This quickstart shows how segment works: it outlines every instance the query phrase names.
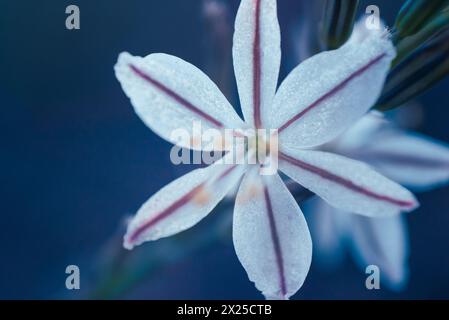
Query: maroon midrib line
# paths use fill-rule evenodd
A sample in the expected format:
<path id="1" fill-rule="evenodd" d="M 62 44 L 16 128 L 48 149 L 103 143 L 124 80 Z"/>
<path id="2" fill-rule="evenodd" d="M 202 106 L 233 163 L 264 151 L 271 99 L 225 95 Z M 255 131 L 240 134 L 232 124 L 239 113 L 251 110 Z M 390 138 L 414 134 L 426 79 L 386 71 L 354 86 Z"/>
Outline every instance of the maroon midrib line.
<path id="1" fill-rule="evenodd" d="M 302 111 L 294 116 L 280 127 L 278 131 L 279 133 L 284 130 L 288 127 L 293 123 L 301 118 L 313 109 L 345 88 L 351 81 L 360 76 L 365 72 L 378 63 L 386 56 L 386 52 L 378 56 L 362 67 L 354 72 L 347 78 L 341 82 L 331 90 L 319 98 L 314 102 Z"/>
<path id="2" fill-rule="evenodd" d="M 271 201 L 269 193 L 267 186 L 264 186 L 264 196 L 266 204 L 271 236 L 273 243 L 274 247 L 274 251 L 276 259 L 276 262 L 279 273 L 279 280 L 280 284 L 281 292 L 284 297 L 287 293 L 285 278 L 284 264 L 280 242 L 278 232 L 274 215 Z"/>
<path id="3" fill-rule="evenodd" d="M 253 47 L 253 103 L 254 123 L 256 128 L 261 128 L 261 110 L 260 112 L 261 104 L 261 54 L 260 43 L 261 39 L 260 30 L 260 16 L 261 6 L 260 4 L 261 0 L 255 0 L 256 4 L 255 13 L 255 33 Z"/>
<path id="4" fill-rule="evenodd" d="M 378 161 L 385 162 L 395 163 L 403 165 L 412 165 L 424 167 L 429 167 L 434 168 L 443 169 L 447 168 L 449 171 L 449 160 L 435 159 L 429 159 L 422 157 L 414 156 L 410 156 L 399 154 L 384 152 L 371 151 L 366 150 L 361 158 L 374 162 Z"/>
<path id="5" fill-rule="evenodd" d="M 232 165 L 232 166 L 226 169 L 216 180 L 217 181 L 219 181 L 229 175 L 237 166 L 238 165 Z"/>
<path id="6" fill-rule="evenodd" d="M 141 78 L 151 84 L 158 89 L 174 100 L 182 105 L 187 109 L 194 113 L 195 113 L 219 128 L 223 128 L 224 127 L 223 123 L 206 113 L 172 90 L 160 82 L 156 80 L 146 73 L 134 65 L 129 63 L 129 66 L 134 73 Z"/>
<path id="7" fill-rule="evenodd" d="M 130 242 L 134 242 L 143 232 L 152 227 L 159 222 L 169 216 L 174 212 L 185 205 L 192 200 L 196 192 L 197 192 L 205 185 L 202 183 L 183 196 L 161 212 L 153 218 L 142 225 L 134 231 L 130 237 Z"/>
<path id="8" fill-rule="evenodd" d="M 305 170 L 313 173 L 325 179 L 333 182 L 343 186 L 351 190 L 366 196 L 372 198 L 382 201 L 388 202 L 401 207 L 412 207 L 416 204 L 413 202 L 396 199 L 388 196 L 379 194 L 360 186 L 349 180 L 339 176 L 330 172 L 297 159 L 280 152 L 279 154 L 279 158 L 288 162 Z"/>
<path id="9" fill-rule="evenodd" d="M 130 242 L 133 242 L 144 232 L 155 225 L 162 220 L 168 217 L 182 207 L 190 202 L 194 198 L 195 194 L 199 191 L 205 186 L 205 181 L 195 187 L 190 191 L 184 195 L 154 217 L 143 224 L 134 231 L 130 237 Z M 229 175 L 238 165 L 233 165 L 225 170 L 214 182 L 217 182 Z"/>

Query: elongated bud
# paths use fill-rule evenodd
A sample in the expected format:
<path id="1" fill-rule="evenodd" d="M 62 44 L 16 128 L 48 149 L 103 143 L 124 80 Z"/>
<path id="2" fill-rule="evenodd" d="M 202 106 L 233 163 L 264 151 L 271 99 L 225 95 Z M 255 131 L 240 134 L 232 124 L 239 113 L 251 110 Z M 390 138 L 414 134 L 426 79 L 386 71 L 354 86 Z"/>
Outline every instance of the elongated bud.
<path id="1" fill-rule="evenodd" d="M 328 50 L 337 49 L 347 41 L 353 29 L 357 7 L 358 7 L 359 0 L 326 0 L 323 18 L 321 25 L 321 40 L 323 49 Z"/>
<path id="2" fill-rule="evenodd" d="M 447 75 L 449 74 L 449 30 L 446 31 L 427 44 L 416 51 L 408 57 L 391 71 L 387 79 L 382 95 L 378 102 L 377 108 L 381 110 L 387 110 L 395 108 L 405 103 L 419 95 L 430 88 Z"/>
<path id="3" fill-rule="evenodd" d="M 395 39 L 400 40 L 417 32 L 422 28 L 437 14 L 446 6 L 449 4 L 449 0 L 408 0 L 402 7 L 396 19 L 395 26 L 397 33 Z"/>
<path id="4" fill-rule="evenodd" d="M 397 56 L 392 66 L 395 66 L 401 62 L 405 58 L 415 50 L 431 39 L 445 30 L 449 28 L 449 7 L 448 10 L 444 10 L 439 13 L 426 25 L 419 31 L 417 33 L 402 40 L 397 44 Z"/>

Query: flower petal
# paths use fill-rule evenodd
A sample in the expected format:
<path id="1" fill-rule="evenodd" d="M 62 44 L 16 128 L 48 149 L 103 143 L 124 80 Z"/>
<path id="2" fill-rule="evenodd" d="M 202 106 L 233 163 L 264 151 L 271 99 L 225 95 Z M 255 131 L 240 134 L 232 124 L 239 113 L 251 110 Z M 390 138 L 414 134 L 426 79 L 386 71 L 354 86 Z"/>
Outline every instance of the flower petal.
<path id="1" fill-rule="evenodd" d="M 389 127 L 389 123 L 385 118 L 383 114 L 377 111 L 371 111 L 351 126 L 342 134 L 328 144 L 328 149 L 335 153 L 351 155 L 354 152 L 358 152 L 368 144 L 372 142 L 377 144 L 381 140 L 377 140 L 386 131 L 385 128 Z"/>
<path id="2" fill-rule="evenodd" d="M 136 215 L 129 224 L 127 232 L 124 239 L 124 247 L 130 249 L 146 241 L 155 240 L 172 235 L 190 228 L 201 220 L 224 198 L 227 193 L 238 181 L 242 176 L 245 166 L 241 165 L 228 165 L 217 163 L 205 168 L 195 170 L 181 177 L 167 185 L 150 198 L 139 210 Z"/>
<path id="3" fill-rule="evenodd" d="M 308 228 L 301 210 L 278 175 L 266 176 L 253 175 L 249 172 L 245 177 L 238 193 L 234 214 L 233 229 L 233 235 L 235 250 L 250 279 L 267 299 L 287 299 L 301 287 L 307 275 L 311 263 L 312 245 Z"/>
<path id="4" fill-rule="evenodd" d="M 369 110 L 379 97 L 391 62 L 395 56 L 395 50 L 393 45 L 386 35 L 381 33 L 367 33 L 366 37 L 362 39 L 349 41 L 339 49 L 318 54 L 305 61 L 295 68 L 281 85 L 275 97 L 271 117 L 271 128 L 279 128 L 279 134 L 281 141 L 285 144 L 303 147 L 312 147 L 328 142 L 342 132 Z"/>
<path id="5" fill-rule="evenodd" d="M 349 217 L 346 213 L 342 213 L 317 197 L 315 197 L 303 205 L 302 208 L 304 210 L 312 236 L 312 240 L 314 245 L 314 260 L 320 268 L 327 270 L 333 269 L 341 265 L 345 256 L 345 241 L 347 236 L 346 231 L 347 224 Z"/>
<path id="6" fill-rule="evenodd" d="M 175 130 L 185 130 L 193 136 L 193 123 L 196 121 L 200 123 L 203 132 L 208 129 L 236 129 L 245 127 L 243 122 L 215 84 L 203 73 L 199 69 L 179 58 L 164 54 L 152 54 L 145 57 L 134 57 L 127 53 L 121 53 L 115 68 L 116 76 L 120 82 L 124 91 L 131 100 L 136 112 L 146 125 L 163 138 L 182 147 L 201 149 L 193 147 L 189 141 L 179 141 L 174 135 Z M 200 138 L 202 132 L 195 134 Z"/>
<path id="7" fill-rule="evenodd" d="M 266 122 L 266 114 L 269 108 L 271 108 L 277 85 L 281 59 L 280 36 L 280 30 L 277 15 L 277 0 L 242 0 L 236 17 L 233 47 L 233 53 L 234 67 L 239 93 L 242 110 L 247 123 L 257 128 L 262 128 L 262 122 Z"/>
<path id="8" fill-rule="evenodd" d="M 422 135 L 396 129 L 394 130 L 389 130 L 389 134 L 383 134 L 382 140 L 374 139 L 366 148 L 359 150 L 360 158 L 368 162 L 377 168 L 381 173 L 403 185 L 419 190 L 427 190 L 449 182 L 449 146 L 443 143 Z"/>
<path id="9" fill-rule="evenodd" d="M 351 35 L 347 42 L 358 43 L 365 41 L 368 37 L 380 37 L 388 35 L 388 28 L 383 20 L 381 19 L 377 22 L 379 22 L 378 28 L 374 27 L 367 28 L 367 24 L 366 17 L 362 16 L 355 24 Z"/>
<path id="10" fill-rule="evenodd" d="M 385 216 L 398 213 L 400 211 L 410 211 L 416 208 L 418 204 L 414 196 L 409 191 L 392 181 L 379 174 L 368 166 L 363 163 L 334 154 L 324 152 L 289 149 L 283 149 L 279 156 L 279 169 L 306 188 L 315 193 L 333 206 L 343 210 L 368 216 Z"/>
<path id="11" fill-rule="evenodd" d="M 347 213 L 350 217 L 350 224 L 348 231 L 352 236 L 352 252 L 359 266 L 364 270 L 369 265 L 375 265 L 379 267 L 381 276 L 383 276 L 385 282 L 390 288 L 398 290 L 404 286 L 408 279 L 408 271 L 409 243 L 405 219 L 402 215 L 380 218 L 369 218 L 353 214 Z"/>

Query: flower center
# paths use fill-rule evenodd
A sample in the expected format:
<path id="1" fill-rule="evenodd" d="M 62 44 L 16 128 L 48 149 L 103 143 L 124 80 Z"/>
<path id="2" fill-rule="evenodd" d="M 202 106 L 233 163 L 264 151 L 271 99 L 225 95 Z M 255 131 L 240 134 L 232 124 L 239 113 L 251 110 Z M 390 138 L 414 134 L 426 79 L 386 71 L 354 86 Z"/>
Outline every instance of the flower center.
<path id="1" fill-rule="evenodd" d="M 254 163 L 262 165 L 266 165 L 270 161 L 273 156 L 277 157 L 278 147 L 278 138 L 277 133 L 273 130 L 268 130 L 260 129 L 253 135 L 248 136 L 247 144 L 247 148 L 248 152 L 253 159 Z"/>

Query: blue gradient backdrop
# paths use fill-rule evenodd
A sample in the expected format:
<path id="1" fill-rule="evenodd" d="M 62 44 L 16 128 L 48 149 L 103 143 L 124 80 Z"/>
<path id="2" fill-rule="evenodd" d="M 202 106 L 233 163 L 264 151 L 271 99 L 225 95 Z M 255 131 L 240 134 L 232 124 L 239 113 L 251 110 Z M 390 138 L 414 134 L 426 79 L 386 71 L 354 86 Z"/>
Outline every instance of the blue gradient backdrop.
<path id="1" fill-rule="evenodd" d="M 51 1 L 0 0 L 0 134 L 1 148 L 0 165 L 1 193 L 0 272 L 0 298 L 80 298 L 88 286 L 89 273 L 104 244 L 115 234 L 124 218 L 135 212 L 139 205 L 162 186 L 188 169 L 174 167 L 169 160 L 170 145 L 148 130 L 134 113 L 113 74 L 113 68 L 119 52 L 126 50 L 142 56 L 152 52 L 164 52 L 176 55 L 201 67 L 205 65 L 204 32 L 200 1 L 186 0 L 148 1 L 144 0 L 110 1 L 103 0 Z M 307 281 L 296 298 L 449 298 L 449 187 L 419 195 L 423 207 L 409 216 L 411 240 L 411 282 L 404 292 L 396 293 L 387 290 L 369 291 L 364 288 L 365 277 L 348 258 L 345 265 L 333 274 L 320 271 L 313 265 Z M 229 239 L 165 268 L 123 297 L 130 298 L 189 298 L 193 299 L 246 298 L 261 298 L 238 262 Z M 424 107 L 424 120 L 418 131 L 449 142 L 448 115 L 449 83 L 447 79 L 418 100 Z M 292 29 L 308 11 L 300 9 L 298 1 L 280 0 L 279 13 L 283 35 L 283 78 L 296 61 L 292 47 Z M 64 289 L 65 267 L 69 264 L 79 264 L 82 274 L 81 292 L 70 292 Z M 81 8 L 81 31 L 65 30 L 65 7 L 74 3 Z M 379 4 L 383 18 L 391 24 L 401 1 L 362 1 L 362 5 Z M 239 1 L 230 0 L 233 18 Z"/>

